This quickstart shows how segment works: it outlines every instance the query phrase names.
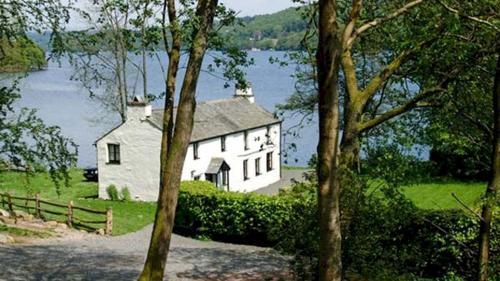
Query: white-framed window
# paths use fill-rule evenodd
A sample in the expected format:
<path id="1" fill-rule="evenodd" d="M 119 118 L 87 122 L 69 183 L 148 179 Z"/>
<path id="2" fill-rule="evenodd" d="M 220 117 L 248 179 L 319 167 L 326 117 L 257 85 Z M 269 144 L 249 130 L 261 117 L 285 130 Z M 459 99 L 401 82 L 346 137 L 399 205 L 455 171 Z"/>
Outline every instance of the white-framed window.
<path id="1" fill-rule="evenodd" d="M 266 144 L 270 144 L 272 143 L 271 140 L 271 127 L 272 126 L 268 125 L 266 127 Z"/>
<path id="2" fill-rule="evenodd" d="M 220 140 L 221 142 L 221 152 L 225 152 L 226 150 L 226 136 L 222 136 Z"/>
<path id="3" fill-rule="evenodd" d="M 260 164 L 260 158 L 261 157 L 255 159 L 255 172 L 256 176 L 257 176 L 261 175 Z"/>
<path id="4" fill-rule="evenodd" d="M 249 150 L 248 139 L 248 131 L 244 131 L 244 150 Z"/>
<path id="5" fill-rule="evenodd" d="M 108 163 L 111 164 L 120 164 L 120 159 L 121 161 L 120 154 L 120 145 L 118 144 L 107 143 L 108 153 Z"/>
<path id="6" fill-rule="evenodd" d="M 198 141 L 197 143 L 196 141 L 194 144 L 193 142 L 193 159 L 199 159 L 198 149 L 199 145 Z"/>
<path id="7" fill-rule="evenodd" d="M 247 160 L 243 160 L 243 176 L 244 180 L 248 180 L 249 179 L 248 172 L 248 160 L 246 159 Z"/>
<path id="8" fill-rule="evenodd" d="M 273 170 L 273 152 L 268 152 L 266 155 L 266 161 L 267 171 L 269 171 Z"/>

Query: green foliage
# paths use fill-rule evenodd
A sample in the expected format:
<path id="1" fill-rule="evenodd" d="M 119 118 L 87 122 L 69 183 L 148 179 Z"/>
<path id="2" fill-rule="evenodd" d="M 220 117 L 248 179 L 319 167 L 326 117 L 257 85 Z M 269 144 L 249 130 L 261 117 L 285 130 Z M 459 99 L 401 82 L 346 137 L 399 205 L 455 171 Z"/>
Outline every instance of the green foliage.
<path id="1" fill-rule="evenodd" d="M 6 38 L 0 39 L 0 49 L 4 55 L 0 55 L 0 72 L 24 72 L 34 70 L 39 70 L 46 66 L 45 54 L 42 48 L 26 37 L 19 37 L 13 43 Z"/>
<path id="2" fill-rule="evenodd" d="M 19 91 L 17 87 L 17 80 L 11 85 L 0 85 L 0 157 L 6 164 L 8 168 L 12 168 L 24 170 L 27 175 L 32 175 L 36 170 L 47 169 L 56 187 L 56 189 L 59 193 L 61 180 L 67 186 L 69 179 L 68 170 L 76 164 L 77 152 L 77 146 L 72 140 L 63 136 L 58 126 L 49 126 L 45 124 L 42 119 L 37 116 L 35 109 L 21 108 L 19 111 L 14 109 L 15 102 L 20 98 Z"/>
<path id="3" fill-rule="evenodd" d="M 303 219 L 303 212 L 309 210 L 305 207 L 309 203 L 299 199 L 288 197 L 272 197 L 250 193 L 225 192 L 206 182 L 196 181 L 192 182 L 183 182 L 181 188 L 178 201 L 175 224 L 175 231 L 183 234 L 207 237 L 211 239 L 260 245 L 274 245 L 281 239 L 283 230 L 291 227 L 298 220 Z"/>
<path id="4" fill-rule="evenodd" d="M 109 185 L 106 189 L 107 194 L 109 199 L 113 201 L 119 201 L 120 199 L 119 193 L 115 185 Z"/>
<path id="5" fill-rule="evenodd" d="M 351 224 L 344 226 L 343 263 L 347 272 L 353 279 L 372 280 L 417 280 L 417 278 L 447 278 L 453 280 L 452 276 L 459 276 L 468 280 L 475 275 L 476 244 L 478 223 L 476 219 L 468 216 L 459 210 L 439 211 L 418 209 L 401 194 L 388 188 L 381 194 L 362 197 Z M 203 182 L 184 182 L 180 193 L 175 226 L 177 232 L 184 234 L 218 240 L 272 246 L 284 253 L 293 255 L 292 267 L 300 280 L 316 280 L 319 229 L 317 219 L 316 196 L 316 184 L 311 177 L 309 182 L 296 183 L 290 189 L 282 191 L 278 196 L 267 196 L 220 191 L 210 184 Z M 494 224 L 492 247 L 492 268 L 499 264 L 500 242 L 500 229 Z"/>
<path id="6" fill-rule="evenodd" d="M 403 149 L 399 144 L 390 144 L 386 145 L 379 145 L 365 148 L 366 156 L 362 163 L 362 174 L 367 176 L 370 178 L 375 178 L 383 180 L 386 184 L 390 184 L 392 186 L 401 186 L 415 183 L 431 181 L 434 175 L 434 168 L 431 162 L 418 159 L 410 149 L 410 151 Z"/>
<path id="7" fill-rule="evenodd" d="M 383 196 L 365 196 L 349 226 L 343 225 L 343 263 L 348 275 L 354 275 L 363 280 L 414 280 L 418 278 L 441 278 L 453 276 L 459 276 L 468 281 L 475 276 L 475 267 L 477 248 L 478 220 L 474 217 L 469 217 L 461 211 L 455 210 L 424 211 L 416 208 L 397 193 L 387 190 Z M 315 213 L 311 212 L 309 218 L 303 219 L 285 232 L 280 247 L 283 251 L 294 255 L 293 265 L 301 280 L 314 280 L 317 267 L 318 239 L 319 231 Z M 500 241 L 499 237 L 500 229 L 495 221 L 493 228 L 491 251 L 494 258 L 492 262 L 492 269 L 499 265 Z M 315 197 L 315 183 L 301 183 L 289 191 L 299 196 Z"/>
<path id="8" fill-rule="evenodd" d="M 18 108 L 14 106 L 20 96 L 18 86 L 19 81 L 24 76 L 18 75 L 13 79 L 5 79 L 0 82 L 0 157 L 7 167 L 24 170 L 27 174 L 32 175 L 37 168 L 42 167 L 47 170 L 56 187 L 56 191 L 59 193 L 61 180 L 67 187 L 69 180 L 69 169 L 76 164 L 77 146 L 72 140 L 63 136 L 59 127 L 46 125 L 36 114 L 36 109 Z M 6 56 L 4 63 L 24 64 L 27 68 L 38 67 L 44 64 L 45 57 L 42 50 L 26 37 L 27 33 L 33 31 L 41 33 L 48 30 L 52 30 L 51 41 L 53 47 L 52 54 L 58 54 L 57 46 L 60 41 L 60 31 L 63 23 L 69 20 L 69 7 L 74 1 L 67 1 L 51 0 L 36 2 L 25 0 L 3 2 L 0 6 L 0 62 Z"/>
<path id="9" fill-rule="evenodd" d="M 301 15 L 301 8 L 290 8 L 273 14 L 260 15 L 249 17 L 238 18 L 238 25 L 227 27 L 222 30 L 226 37 L 234 41 L 235 45 L 241 49 L 250 49 L 255 48 L 267 50 L 271 49 L 280 50 L 295 50 L 300 48 L 301 41 L 305 33 L 307 23 Z"/>
<path id="10" fill-rule="evenodd" d="M 121 200 L 127 202 L 131 201 L 131 195 L 129 190 L 128 187 L 125 187 L 121 189 L 121 193 L 120 196 Z"/>

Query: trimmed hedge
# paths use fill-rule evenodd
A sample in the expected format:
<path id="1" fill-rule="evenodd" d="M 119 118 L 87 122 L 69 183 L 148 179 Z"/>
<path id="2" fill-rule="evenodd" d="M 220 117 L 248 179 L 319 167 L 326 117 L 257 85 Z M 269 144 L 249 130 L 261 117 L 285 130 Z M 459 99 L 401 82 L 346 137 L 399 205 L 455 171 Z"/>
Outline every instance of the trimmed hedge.
<path id="1" fill-rule="evenodd" d="M 374 197 L 365 197 L 350 228 L 343 233 L 343 261 L 345 268 L 352 272 L 372 277 L 365 280 L 397 280 L 380 274 L 393 274 L 400 277 L 406 275 L 430 278 L 439 278 L 455 274 L 467 280 L 473 279 L 476 273 L 478 221 L 460 211 L 421 211 L 403 199 L 385 199 Z M 292 192 L 285 192 L 277 196 L 269 196 L 247 193 L 226 192 L 219 190 L 209 182 L 182 182 L 178 203 L 175 224 L 175 231 L 180 234 L 223 241 L 274 247 L 285 253 L 295 257 L 292 265 L 301 280 L 314 280 L 317 264 L 319 230 L 317 220 L 316 196 L 314 190 L 314 184 L 297 184 Z M 491 268 L 494 273 L 500 264 L 500 230 L 494 222 L 491 245 Z"/>
<path id="2" fill-rule="evenodd" d="M 218 189 L 212 184 L 200 181 L 182 183 L 177 206 L 175 225 L 175 231 L 184 235 L 205 237 L 216 240 L 266 246 L 273 246 L 279 241 L 284 230 L 289 228 L 293 224 L 303 219 L 303 211 L 309 203 L 302 200 L 285 197 L 273 197 L 251 193 L 226 192 Z"/>

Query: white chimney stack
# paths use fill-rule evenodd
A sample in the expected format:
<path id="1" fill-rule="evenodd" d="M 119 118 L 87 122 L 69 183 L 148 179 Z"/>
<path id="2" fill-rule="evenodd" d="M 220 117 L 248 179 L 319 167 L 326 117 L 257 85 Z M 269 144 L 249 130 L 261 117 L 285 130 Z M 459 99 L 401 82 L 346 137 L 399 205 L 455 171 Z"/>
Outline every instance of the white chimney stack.
<path id="1" fill-rule="evenodd" d="M 127 120 L 141 120 L 145 118 L 150 117 L 152 113 L 152 109 L 151 105 L 145 102 L 142 96 L 135 96 L 131 101 L 127 103 Z"/>
<path id="2" fill-rule="evenodd" d="M 237 87 L 235 88 L 235 92 L 234 97 L 243 97 L 247 99 L 250 103 L 254 103 L 255 102 L 255 98 L 253 94 L 251 86 L 249 86 L 245 89 L 240 89 Z"/>

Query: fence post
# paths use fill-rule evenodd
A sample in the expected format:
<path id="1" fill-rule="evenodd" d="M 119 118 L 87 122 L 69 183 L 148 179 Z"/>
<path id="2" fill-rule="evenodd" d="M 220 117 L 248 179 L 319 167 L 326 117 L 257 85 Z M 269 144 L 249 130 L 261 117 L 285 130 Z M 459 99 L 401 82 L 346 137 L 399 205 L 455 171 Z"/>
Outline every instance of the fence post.
<path id="1" fill-rule="evenodd" d="M 35 196 L 35 215 L 37 218 L 41 218 L 40 200 L 40 193 L 36 193 Z"/>
<path id="2" fill-rule="evenodd" d="M 68 204 L 67 222 L 67 225 L 70 227 L 72 227 L 73 213 L 73 201 L 70 201 Z"/>
<path id="3" fill-rule="evenodd" d="M 111 235 L 112 233 L 113 223 L 113 219 L 112 208 L 110 207 L 108 207 L 106 213 L 106 232 L 105 230 L 106 235 Z"/>
<path id="4" fill-rule="evenodd" d="M 9 211 L 12 218 L 13 215 L 14 219 L 15 224 L 17 224 L 17 216 L 14 211 L 12 203 L 12 199 L 10 193 L 7 194 L 8 198 L 8 203 Z"/>

